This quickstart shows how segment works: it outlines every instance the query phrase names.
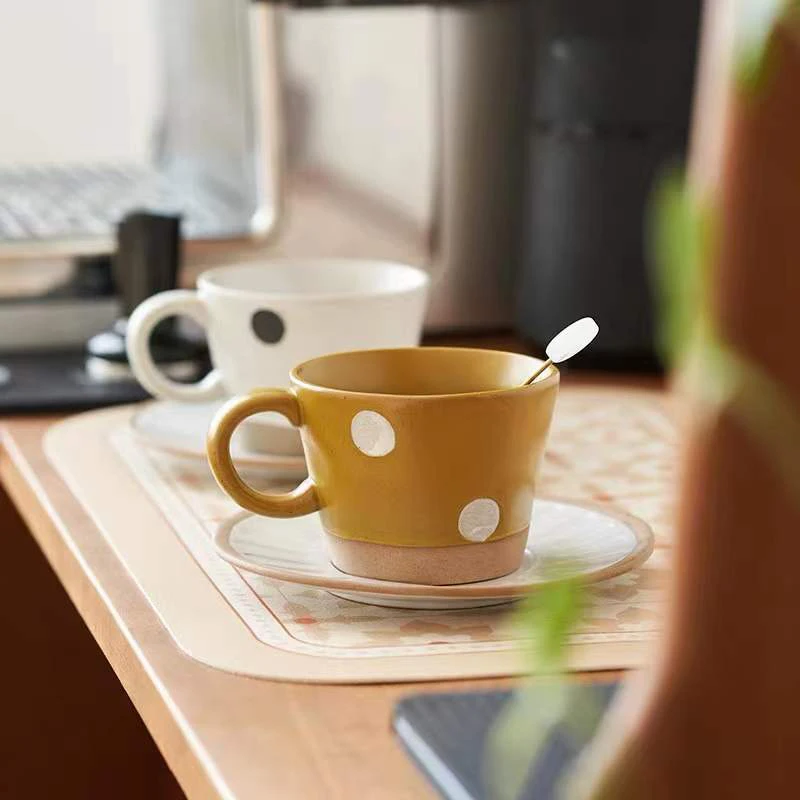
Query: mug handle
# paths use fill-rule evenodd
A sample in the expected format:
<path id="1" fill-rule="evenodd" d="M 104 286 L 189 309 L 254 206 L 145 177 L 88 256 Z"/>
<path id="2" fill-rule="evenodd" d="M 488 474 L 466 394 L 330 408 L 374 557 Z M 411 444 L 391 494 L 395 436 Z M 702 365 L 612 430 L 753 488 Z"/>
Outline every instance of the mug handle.
<path id="1" fill-rule="evenodd" d="M 246 419 L 255 414 L 267 412 L 278 412 L 296 427 L 301 426 L 301 412 L 297 396 L 291 391 L 280 389 L 267 389 L 233 399 L 220 408 L 210 424 L 207 440 L 207 455 L 213 473 L 221 488 L 240 506 L 259 515 L 282 518 L 300 516 L 319 510 L 320 504 L 316 488 L 311 478 L 307 478 L 290 493 L 274 493 L 260 492 L 250 487 L 239 475 L 233 463 L 230 451 L 231 438 L 236 428 Z"/>
<path id="2" fill-rule="evenodd" d="M 127 327 L 126 344 L 128 359 L 135 376 L 142 386 L 154 396 L 178 401 L 199 402 L 220 399 L 225 396 L 222 377 L 218 370 L 214 369 L 200 381 L 194 384 L 180 383 L 169 378 L 158 368 L 150 351 L 150 337 L 155 326 L 166 317 L 177 315 L 187 315 L 204 328 L 208 325 L 208 313 L 204 303 L 193 290 L 171 290 L 152 296 L 140 304 L 130 316 Z"/>

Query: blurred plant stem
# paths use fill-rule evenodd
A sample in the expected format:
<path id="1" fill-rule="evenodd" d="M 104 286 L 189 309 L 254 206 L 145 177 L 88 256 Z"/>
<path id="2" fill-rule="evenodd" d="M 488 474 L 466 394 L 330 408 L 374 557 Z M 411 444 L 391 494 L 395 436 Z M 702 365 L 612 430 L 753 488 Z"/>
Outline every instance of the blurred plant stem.
<path id="1" fill-rule="evenodd" d="M 675 369 L 682 393 L 694 401 L 695 407 L 706 414 L 716 416 L 728 409 L 748 433 L 764 449 L 792 495 L 800 502 L 800 416 L 782 385 L 757 364 L 750 361 L 724 341 L 714 320 L 709 299 L 709 271 L 716 234 L 714 216 L 710 210 L 698 207 L 679 172 L 671 169 L 657 186 L 651 216 L 651 239 L 660 295 L 660 344 L 663 358 Z"/>
<path id="2" fill-rule="evenodd" d="M 727 413 L 764 454 L 794 500 L 800 507 L 800 413 L 783 385 L 763 366 L 736 349 L 721 335 L 710 299 L 711 273 L 721 232 L 717 209 L 699 205 L 685 185 L 682 170 L 671 169 L 656 186 L 647 223 L 659 295 L 659 343 L 664 359 L 674 370 L 682 393 L 709 423 Z M 568 637 L 580 619 L 584 601 L 578 583 L 562 577 L 527 602 L 516 620 L 530 632 L 531 647 L 527 655 L 530 668 L 546 691 L 532 694 L 526 686 L 507 707 L 491 734 L 488 749 L 489 796 L 498 800 L 516 800 L 555 724 L 593 725 L 596 720 L 589 696 L 564 680 Z M 800 30 L 800 0 L 738 0 L 735 31 L 734 89 L 741 104 L 756 103 L 783 66 L 772 46 L 776 25 L 790 20 L 793 31 Z M 638 767 L 628 764 L 618 770 L 612 765 L 593 797 L 637 796 L 627 779 Z"/>
<path id="3" fill-rule="evenodd" d="M 677 171 L 668 175 L 655 192 L 651 236 L 661 296 L 662 342 L 693 415 L 685 444 L 669 629 L 648 679 L 626 696 L 628 714 L 617 717 L 586 755 L 596 760 L 591 783 L 580 796 L 606 800 L 635 798 L 793 796 L 796 785 L 793 755 L 798 749 L 796 718 L 800 695 L 796 678 L 800 651 L 780 632 L 796 618 L 799 604 L 793 567 L 798 557 L 796 531 L 800 508 L 800 423 L 796 345 L 797 259 L 800 255 L 797 179 L 800 174 L 797 91 L 800 60 L 798 3 L 739 1 L 718 17 L 720 35 L 735 29 L 732 76 L 723 57 L 711 66 L 727 80 L 731 98 L 724 120 L 702 117 L 700 128 L 726 132 L 718 183 L 710 184 L 714 205 L 700 206 Z"/>
<path id="4" fill-rule="evenodd" d="M 597 714 L 594 702 L 582 702 L 575 696 L 580 687 L 569 685 L 565 680 L 568 638 L 582 616 L 585 599 L 581 585 L 575 577 L 575 562 L 553 562 L 546 568 L 552 577 L 551 582 L 526 599 L 515 616 L 514 624 L 525 631 L 528 644 L 523 654 L 534 682 L 521 687 L 504 709 L 490 734 L 485 761 L 488 796 L 496 800 L 517 800 L 553 727 L 558 724 L 576 725 L 578 730 L 585 730 Z"/>

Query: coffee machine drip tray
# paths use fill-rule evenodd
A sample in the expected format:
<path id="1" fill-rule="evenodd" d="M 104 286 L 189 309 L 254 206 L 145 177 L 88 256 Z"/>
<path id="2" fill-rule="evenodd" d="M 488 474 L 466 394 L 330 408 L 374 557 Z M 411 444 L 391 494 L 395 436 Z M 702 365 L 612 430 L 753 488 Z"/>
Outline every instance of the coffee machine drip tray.
<path id="1" fill-rule="evenodd" d="M 250 236 L 250 215 L 240 200 L 195 182 L 184 185 L 156 169 L 138 166 L 106 165 L 19 167 L 0 169 L 0 257 L 21 256 L 27 257 L 56 252 L 64 256 L 113 251 L 114 227 L 130 209 L 143 208 L 156 212 L 182 214 L 185 237 L 192 239 L 224 239 Z"/>

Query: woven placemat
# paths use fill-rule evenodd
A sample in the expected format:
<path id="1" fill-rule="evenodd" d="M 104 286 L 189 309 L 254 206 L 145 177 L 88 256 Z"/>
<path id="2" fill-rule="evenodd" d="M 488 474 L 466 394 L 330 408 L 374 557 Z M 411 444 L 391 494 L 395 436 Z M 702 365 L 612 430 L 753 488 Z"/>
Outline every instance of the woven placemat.
<path id="1" fill-rule="evenodd" d="M 457 611 L 434 611 L 387 609 L 350 602 L 318 589 L 271 580 L 239 571 L 217 557 L 209 538 L 217 523 L 236 512 L 236 506 L 218 489 L 205 465 L 147 448 L 134 435 L 129 424 L 130 408 L 87 413 L 55 426 L 45 439 L 48 456 L 98 525 L 181 648 L 194 658 L 217 667 L 242 674 L 301 681 L 403 681 L 513 674 L 525 668 L 518 651 L 527 633 L 514 623 L 513 606 Z M 660 626 L 663 585 L 669 554 L 675 435 L 661 394 L 584 388 L 561 392 L 540 486 L 543 494 L 603 503 L 637 515 L 651 524 L 656 534 L 656 551 L 643 568 L 591 588 L 587 613 L 570 642 L 570 665 L 576 669 L 606 669 L 638 666 L 646 662 Z"/>

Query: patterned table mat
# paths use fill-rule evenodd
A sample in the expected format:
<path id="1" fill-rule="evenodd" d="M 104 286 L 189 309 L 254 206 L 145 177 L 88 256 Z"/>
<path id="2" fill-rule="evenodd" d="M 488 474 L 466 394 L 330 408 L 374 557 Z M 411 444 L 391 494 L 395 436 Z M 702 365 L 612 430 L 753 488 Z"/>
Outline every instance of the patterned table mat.
<path id="1" fill-rule="evenodd" d="M 459 611 L 429 611 L 380 608 L 341 599 L 319 589 L 273 580 L 238 570 L 217 557 L 210 539 L 217 524 L 239 510 L 219 489 L 205 465 L 146 448 L 126 425 L 111 433 L 111 443 L 137 481 L 147 490 L 187 549 L 258 640 L 275 647 L 303 654 L 347 658 L 517 650 L 527 633 L 516 624 L 512 605 Z M 590 588 L 588 610 L 571 643 L 597 645 L 653 641 L 659 632 L 663 607 L 663 589 L 669 560 L 676 437 L 663 394 L 592 388 L 566 389 L 561 392 L 540 483 L 540 493 L 558 498 L 588 500 L 626 510 L 649 522 L 656 534 L 656 551 L 642 568 Z"/>

